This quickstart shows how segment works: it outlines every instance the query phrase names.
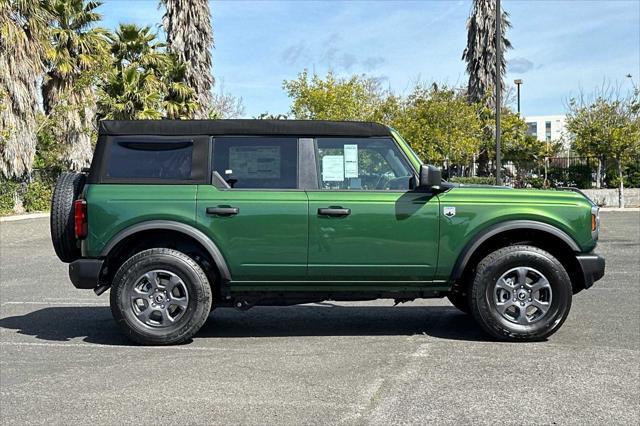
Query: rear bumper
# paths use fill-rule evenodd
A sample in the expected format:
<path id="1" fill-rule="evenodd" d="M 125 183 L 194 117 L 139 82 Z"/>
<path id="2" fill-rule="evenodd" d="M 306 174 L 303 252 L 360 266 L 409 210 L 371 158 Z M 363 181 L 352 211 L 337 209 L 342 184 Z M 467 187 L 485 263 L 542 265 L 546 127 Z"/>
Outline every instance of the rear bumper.
<path id="1" fill-rule="evenodd" d="M 99 279 L 102 269 L 104 261 L 103 259 L 79 259 L 69 264 L 69 277 L 74 286 L 79 289 L 95 289 L 99 284 Z"/>
<path id="2" fill-rule="evenodd" d="M 587 289 L 591 287 L 594 282 L 602 278 L 605 272 L 605 259 L 600 255 L 593 253 L 576 256 L 582 270 L 584 281 L 584 288 Z"/>

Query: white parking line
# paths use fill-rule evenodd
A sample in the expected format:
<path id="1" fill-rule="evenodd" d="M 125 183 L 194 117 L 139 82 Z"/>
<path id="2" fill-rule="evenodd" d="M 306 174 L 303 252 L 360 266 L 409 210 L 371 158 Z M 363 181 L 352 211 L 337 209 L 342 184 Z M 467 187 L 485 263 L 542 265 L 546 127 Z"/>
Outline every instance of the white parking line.
<path id="1" fill-rule="evenodd" d="M 0 306 L 11 305 L 44 305 L 57 306 L 61 305 L 78 306 L 109 306 L 109 303 L 81 302 L 56 302 L 34 301 L 11 301 L 9 302 L 3 302 Z"/>

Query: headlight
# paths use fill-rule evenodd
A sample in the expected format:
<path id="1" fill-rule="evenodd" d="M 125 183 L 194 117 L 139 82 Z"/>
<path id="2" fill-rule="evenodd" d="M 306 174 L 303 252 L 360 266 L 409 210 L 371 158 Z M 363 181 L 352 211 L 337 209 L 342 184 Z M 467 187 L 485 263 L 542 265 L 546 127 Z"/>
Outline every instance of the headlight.
<path id="1" fill-rule="evenodd" d="M 599 232 L 600 222 L 599 211 L 599 207 L 595 206 L 594 205 L 591 209 L 591 230 L 592 238 L 597 241 Z"/>

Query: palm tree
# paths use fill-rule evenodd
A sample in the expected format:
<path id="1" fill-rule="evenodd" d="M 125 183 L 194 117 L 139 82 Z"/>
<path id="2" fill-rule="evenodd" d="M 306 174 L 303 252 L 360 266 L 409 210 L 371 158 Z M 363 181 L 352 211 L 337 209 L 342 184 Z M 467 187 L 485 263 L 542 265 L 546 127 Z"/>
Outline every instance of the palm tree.
<path id="1" fill-rule="evenodd" d="M 120 70 L 129 66 L 133 66 L 138 69 L 160 69 L 168 65 L 169 59 L 164 50 L 166 44 L 156 40 L 156 35 L 152 33 L 150 27 L 141 27 L 134 24 L 121 24 L 114 34 L 110 35 L 111 52 L 115 66 Z"/>
<path id="2" fill-rule="evenodd" d="M 185 84 L 186 65 L 178 60 L 172 53 L 170 57 L 171 60 L 167 67 L 163 76 L 163 81 L 166 88 L 166 94 L 163 103 L 163 108 L 168 119 L 187 119 L 191 117 L 198 108 L 198 105 L 194 89 Z"/>
<path id="3" fill-rule="evenodd" d="M 214 79 L 211 73 L 211 50 L 214 44 L 213 40 L 210 9 L 208 0 L 160 0 L 165 5 L 166 11 L 163 17 L 163 25 L 166 33 L 169 51 L 176 55 L 178 60 L 185 63 L 185 83 L 194 90 L 197 96 L 198 109 L 195 111 L 194 118 L 206 118 L 212 105 L 212 95 L 211 91 L 214 84 Z"/>
<path id="4" fill-rule="evenodd" d="M 467 62 L 467 72 L 469 76 L 467 95 L 469 102 L 477 104 L 481 120 L 488 124 L 483 125 L 483 144 L 478 157 L 478 174 L 482 176 L 489 176 L 489 152 L 492 148 L 492 143 L 495 126 L 490 125 L 495 107 L 495 94 L 494 90 L 497 66 L 496 49 L 496 0 L 474 0 L 474 5 L 467 23 L 468 34 L 466 47 L 461 58 Z M 506 31 L 511 25 L 508 19 L 508 14 L 502 11 L 502 51 L 512 47 L 506 36 Z M 500 66 L 500 77 L 502 82 L 506 69 L 506 61 L 503 54 Z M 501 88 L 504 88 L 504 84 L 500 84 Z"/>
<path id="5" fill-rule="evenodd" d="M 149 27 L 141 27 L 131 24 L 122 24 L 110 38 L 112 64 L 99 88 L 99 98 L 98 105 L 100 117 L 110 119 L 139 119 L 186 118 L 191 117 L 197 105 L 195 101 L 195 92 L 183 82 L 185 70 L 184 64 L 178 61 L 175 56 L 166 52 L 164 43 L 158 41 Z"/>
<path id="6" fill-rule="evenodd" d="M 491 94 L 495 85 L 496 69 L 496 42 L 495 38 L 496 20 L 496 0 L 474 0 L 474 5 L 467 23 L 468 34 L 466 47 L 461 58 L 467 62 L 467 73 L 469 74 L 468 91 L 469 102 L 486 102 L 489 107 L 493 109 L 495 105 L 495 98 Z M 502 51 L 512 47 L 506 36 L 506 29 L 511 27 L 507 13 L 502 11 Z M 500 66 L 501 80 L 506 72 L 506 60 L 503 54 Z M 504 84 L 500 84 L 503 89 Z"/>
<path id="7" fill-rule="evenodd" d="M 93 89 L 97 70 L 103 67 L 108 49 L 107 34 L 105 29 L 92 26 L 102 18 L 95 10 L 100 6 L 100 2 L 80 0 L 51 0 L 46 7 L 54 19 L 51 31 L 51 48 L 48 53 L 48 71 L 42 86 L 44 112 L 59 123 L 55 130 L 57 139 L 64 142 L 65 147 L 63 157 L 71 169 L 78 170 L 89 165 L 92 153 L 91 134 L 95 131 L 96 97 Z"/>
<path id="8" fill-rule="evenodd" d="M 37 128 L 36 117 L 38 110 L 38 91 L 37 80 L 44 71 L 44 58 L 47 39 L 47 24 L 49 17 L 44 5 L 45 1 L 27 0 L 0 0 L 0 174 L 7 178 L 22 176 L 31 169 L 35 153 Z"/>

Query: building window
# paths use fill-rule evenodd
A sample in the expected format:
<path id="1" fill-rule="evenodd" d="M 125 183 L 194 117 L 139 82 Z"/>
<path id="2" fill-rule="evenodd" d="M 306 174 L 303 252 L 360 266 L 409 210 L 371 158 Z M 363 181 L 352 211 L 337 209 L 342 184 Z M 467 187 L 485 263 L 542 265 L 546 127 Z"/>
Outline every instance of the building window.
<path id="1" fill-rule="evenodd" d="M 550 141 L 551 139 L 551 123 L 552 122 L 549 121 L 545 122 L 545 133 L 546 141 Z"/>
<path id="2" fill-rule="evenodd" d="M 527 133 L 528 135 L 536 137 L 537 135 L 537 123 L 535 122 L 528 122 L 527 125 Z"/>

